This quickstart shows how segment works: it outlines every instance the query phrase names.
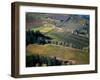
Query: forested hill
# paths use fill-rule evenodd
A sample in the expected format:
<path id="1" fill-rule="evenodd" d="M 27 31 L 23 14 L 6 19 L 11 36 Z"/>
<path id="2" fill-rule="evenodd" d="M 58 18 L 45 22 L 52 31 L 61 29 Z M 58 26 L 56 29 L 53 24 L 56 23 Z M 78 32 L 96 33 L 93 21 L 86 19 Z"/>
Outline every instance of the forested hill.
<path id="1" fill-rule="evenodd" d="M 26 32 L 26 46 L 30 44 L 36 43 L 41 44 L 45 44 L 45 40 L 51 40 L 51 38 L 42 34 L 41 32 L 37 31 L 36 32 L 32 30 L 33 31 L 29 30 L 27 31 Z"/>

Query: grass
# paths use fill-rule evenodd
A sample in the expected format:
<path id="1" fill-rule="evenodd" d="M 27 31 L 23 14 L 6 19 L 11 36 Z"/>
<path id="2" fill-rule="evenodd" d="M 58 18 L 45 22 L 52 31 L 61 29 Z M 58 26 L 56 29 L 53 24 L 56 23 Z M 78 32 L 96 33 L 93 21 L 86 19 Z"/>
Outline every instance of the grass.
<path id="1" fill-rule="evenodd" d="M 65 37 L 66 34 L 66 36 L 70 33 L 64 32 L 58 32 L 54 29 L 46 33 L 45 34 L 45 35 L 51 37 L 53 40 L 60 41 Z"/>
<path id="2" fill-rule="evenodd" d="M 38 31 L 39 31 L 47 36 L 48 36 L 52 38 L 54 39 L 52 40 L 61 40 L 63 36 L 63 32 L 64 33 L 62 29 L 58 28 L 51 24 L 43 24 L 45 25 L 40 25 L 42 26 L 32 28 L 31 30 Z"/>
<path id="3" fill-rule="evenodd" d="M 44 24 L 46 25 L 41 25 L 43 26 L 33 28 L 32 30 L 37 31 L 41 31 L 39 32 L 45 33 L 50 31 L 54 29 L 54 25 L 50 24 Z"/>
<path id="4" fill-rule="evenodd" d="M 31 44 L 27 46 L 26 50 L 26 54 L 29 55 L 33 55 L 37 54 L 45 56 L 49 56 L 49 57 L 53 56 L 57 56 L 56 57 L 61 59 L 64 60 L 72 60 L 76 61 L 77 64 L 88 64 L 89 62 L 89 53 L 86 51 L 77 49 L 71 48 L 60 46 L 55 45 L 51 44 L 40 45 L 36 44 Z"/>

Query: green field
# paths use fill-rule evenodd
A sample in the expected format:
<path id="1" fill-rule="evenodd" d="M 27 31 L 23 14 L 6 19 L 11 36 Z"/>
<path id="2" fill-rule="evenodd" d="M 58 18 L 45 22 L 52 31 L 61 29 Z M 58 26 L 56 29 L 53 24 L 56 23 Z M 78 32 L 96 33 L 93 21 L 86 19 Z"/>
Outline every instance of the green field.
<path id="1" fill-rule="evenodd" d="M 45 56 L 50 57 L 54 56 L 62 60 L 72 60 L 76 62 L 76 64 L 89 64 L 89 55 L 88 51 L 84 50 L 86 51 L 83 50 L 71 48 L 66 47 L 57 45 L 49 44 L 41 45 L 35 44 L 31 44 L 27 46 L 26 52 L 27 56 L 29 55 L 33 55 L 38 54 L 42 56 Z"/>
<path id="2" fill-rule="evenodd" d="M 28 65 L 31 65 L 31 62 L 33 65 L 33 61 L 38 61 L 36 62 L 34 62 L 34 66 L 36 66 L 35 63 L 37 63 L 41 62 L 42 59 L 40 58 L 39 57 L 43 57 L 44 60 L 44 57 L 44 56 L 48 58 L 45 59 L 49 64 L 49 61 L 53 62 L 52 61 L 51 59 L 55 57 L 57 58 L 56 60 L 66 61 L 71 60 L 75 62 L 75 64 L 89 64 L 89 18 L 85 18 L 90 16 L 86 15 L 62 14 L 52 14 L 36 13 L 27 13 L 26 18 L 26 61 Z M 38 54 L 38 56 L 36 60 L 35 59 Z M 50 57 L 50 60 L 46 60 L 47 59 L 49 59 Z M 41 63 L 45 63 L 45 61 L 44 62 Z M 33 56 L 36 55 L 35 57 Z M 32 58 L 29 57 L 31 56 Z M 34 57 L 34 60 L 33 59 Z"/>

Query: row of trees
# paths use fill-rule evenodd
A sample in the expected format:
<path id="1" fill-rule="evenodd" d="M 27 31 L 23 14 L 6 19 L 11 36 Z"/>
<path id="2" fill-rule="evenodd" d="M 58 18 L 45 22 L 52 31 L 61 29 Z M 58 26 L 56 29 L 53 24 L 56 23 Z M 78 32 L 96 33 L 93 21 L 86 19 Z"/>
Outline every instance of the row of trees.
<path id="1" fill-rule="evenodd" d="M 40 31 L 39 31 L 30 30 L 26 31 L 26 47 L 28 44 L 32 44 L 36 43 L 41 44 L 45 44 L 46 42 L 46 40 L 50 40 L 51 38 L 42 34 Z"/>
<path id="2" fill-rule="evenodd" d="M 81 46 L 81 45 L 76 45 L 76 44 L 78 44 L 78 43 L 75 44 L 75 42 L 74 43 L 71 43 L 72 42 L 66 41 L 66 42 L 61 42 L 61 41 L 53 41 L 52 38 L 49 37 L 44 35 L 44 34 L 42 34 L 40 31 L 28 30 L 28 31 L 26 31 L 26 46 L 30 44 L 34 44 L 35 43 L 44 45 L 44 44 L 55 44 L 55 45 L 61 45 L 66 47 L 78 48 L 78 49 L 82 49 L 84 46 Z M 75 45 L 74 44 L 75 44 Z"/>
<path id="3" fill-rule="evenodd" d="M 44 63 L 46 66 L 55 66 L 62 65 L 66 65 L 70 62 L 69 61 L 65 61 L 57 59 L 56 57 L 51 57 L 53 58 L 44 56 L 36 55 L 32 55 L 30 56 L 26 56 L 26 67 L 31 67 L 35 66 L 33 67 L 38 66 L 43 66 Z M 71 66 L 71 63 L 70 64 Z M 37 64 L 38 64 L 38 65 L 37 66 Z"/>

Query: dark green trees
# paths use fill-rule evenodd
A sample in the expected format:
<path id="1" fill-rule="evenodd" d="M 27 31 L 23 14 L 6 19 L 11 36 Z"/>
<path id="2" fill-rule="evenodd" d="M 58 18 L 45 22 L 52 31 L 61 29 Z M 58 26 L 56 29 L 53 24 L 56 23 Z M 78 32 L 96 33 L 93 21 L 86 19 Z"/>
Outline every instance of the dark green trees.
<path id="1" fill-rule="evenodd" d="M 51 38 L 42 34 L 40 31 L 39 31 L 30 30 L 26 31 L 26 47 L 28 44 L 32 44 L 36 43 L 41 44 L 45 44 L 46 42 L 46 40 L 50 40 Z"/>

